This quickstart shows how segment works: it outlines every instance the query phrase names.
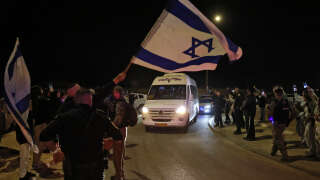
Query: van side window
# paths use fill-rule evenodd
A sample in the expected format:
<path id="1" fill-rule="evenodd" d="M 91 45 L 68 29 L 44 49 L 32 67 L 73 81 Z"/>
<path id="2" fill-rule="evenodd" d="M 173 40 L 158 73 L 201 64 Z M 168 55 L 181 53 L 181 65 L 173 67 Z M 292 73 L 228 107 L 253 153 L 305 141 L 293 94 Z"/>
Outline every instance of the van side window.
<path id="1" fill-rule="evenodd" d="M 193 85 L 195 93 L 195 98 L 198 98 L 198 88 L 194 86 Z"/>
<path id="2" fill-rule="evenodd" d="M 186 88 L 187 86 L 187 91 L 186 96 L 187 94 L 186 98 L 188 101 L 190 98 L 189 99 L 190 95 L 190 86 L 187 85 Z"/>
<path id="3" fill-rule="evenodd" d="M 195 91 L 194 86 L 190 86 L 191 91 L 192 99 L 195 99 Z"/>
<path id="4" fill-rule="evenodd" d="M 192 97 L 194 99 L 196 99 L 198 96 L 198 91 L 196 87 L 194 86 L 190 86 Z"/>

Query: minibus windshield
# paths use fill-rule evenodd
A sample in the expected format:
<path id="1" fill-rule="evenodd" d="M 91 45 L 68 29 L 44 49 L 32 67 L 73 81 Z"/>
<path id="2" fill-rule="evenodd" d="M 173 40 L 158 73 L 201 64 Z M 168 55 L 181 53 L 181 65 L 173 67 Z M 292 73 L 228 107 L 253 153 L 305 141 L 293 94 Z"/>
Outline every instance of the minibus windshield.
<path id="1" fill-rule="evenodd" d="M 171 99 L 186 99 L 186 85 L 153 85 L 150 90 L 150 91 L 148 95 L 148 100 L 152 100 Z"/>

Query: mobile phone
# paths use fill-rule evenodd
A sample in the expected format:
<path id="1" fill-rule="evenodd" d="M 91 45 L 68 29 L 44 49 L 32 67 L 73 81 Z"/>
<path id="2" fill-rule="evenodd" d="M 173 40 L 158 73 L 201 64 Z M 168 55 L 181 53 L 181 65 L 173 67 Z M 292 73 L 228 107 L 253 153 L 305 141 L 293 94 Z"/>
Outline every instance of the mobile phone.
<path id="1" fill-rule="evenodd" d="M 306 87 L 308 86 L 306 82 L 304 84 L 304 88 L 308 88 Z"/>
<path id="2" fill-rule="evenodd" d="M 48 88 L 49 86 L 49 91 L 53 92 L 54 91 L 52 83 L 49 83 Z"/>

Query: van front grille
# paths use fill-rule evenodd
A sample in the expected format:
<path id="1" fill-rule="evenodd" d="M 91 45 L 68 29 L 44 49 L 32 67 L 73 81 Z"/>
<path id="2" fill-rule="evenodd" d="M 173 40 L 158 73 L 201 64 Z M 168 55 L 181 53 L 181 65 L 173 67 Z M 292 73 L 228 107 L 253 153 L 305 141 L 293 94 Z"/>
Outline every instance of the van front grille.
<path id="1" fill-rule="evenodd" d="M 167 120 L 171 120 L 175 114 L 175 109 L 151 109 L 149 110 L 149 114 L 150 114 L 152 119 L 160 120 L 161 119 Z"/>
<path id="2" fill-rule="evenodd" d="M 158 122 L 170 122 L 172 120 L 170 119 L 152 119 L 153 121 Z"/>

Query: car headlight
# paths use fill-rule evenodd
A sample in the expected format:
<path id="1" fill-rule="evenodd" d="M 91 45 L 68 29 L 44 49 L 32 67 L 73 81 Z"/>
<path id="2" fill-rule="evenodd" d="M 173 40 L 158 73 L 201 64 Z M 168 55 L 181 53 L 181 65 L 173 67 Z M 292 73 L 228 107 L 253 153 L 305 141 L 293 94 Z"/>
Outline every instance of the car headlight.
<path id="1" fill-rule="evenodd" d="M 211 107 L 211 105 L 205 105 L 204 109 L 205 108 L 206 109 L 210 109 Z"/>
<path id="2" fill-rule="evenodd" d="M 143 107 L 142 110 L 143 113 L 145 114 L 149 112 L 148 108 L 147 107 Z"/>
<path id="3" fill-rule="evenodd" d="M 182 106 L 178 107 L 180 108 L 177 108 L 176 112 L 177 114 L 181 114 L 182 115 L 186 113 L 186 107 Z"/>

